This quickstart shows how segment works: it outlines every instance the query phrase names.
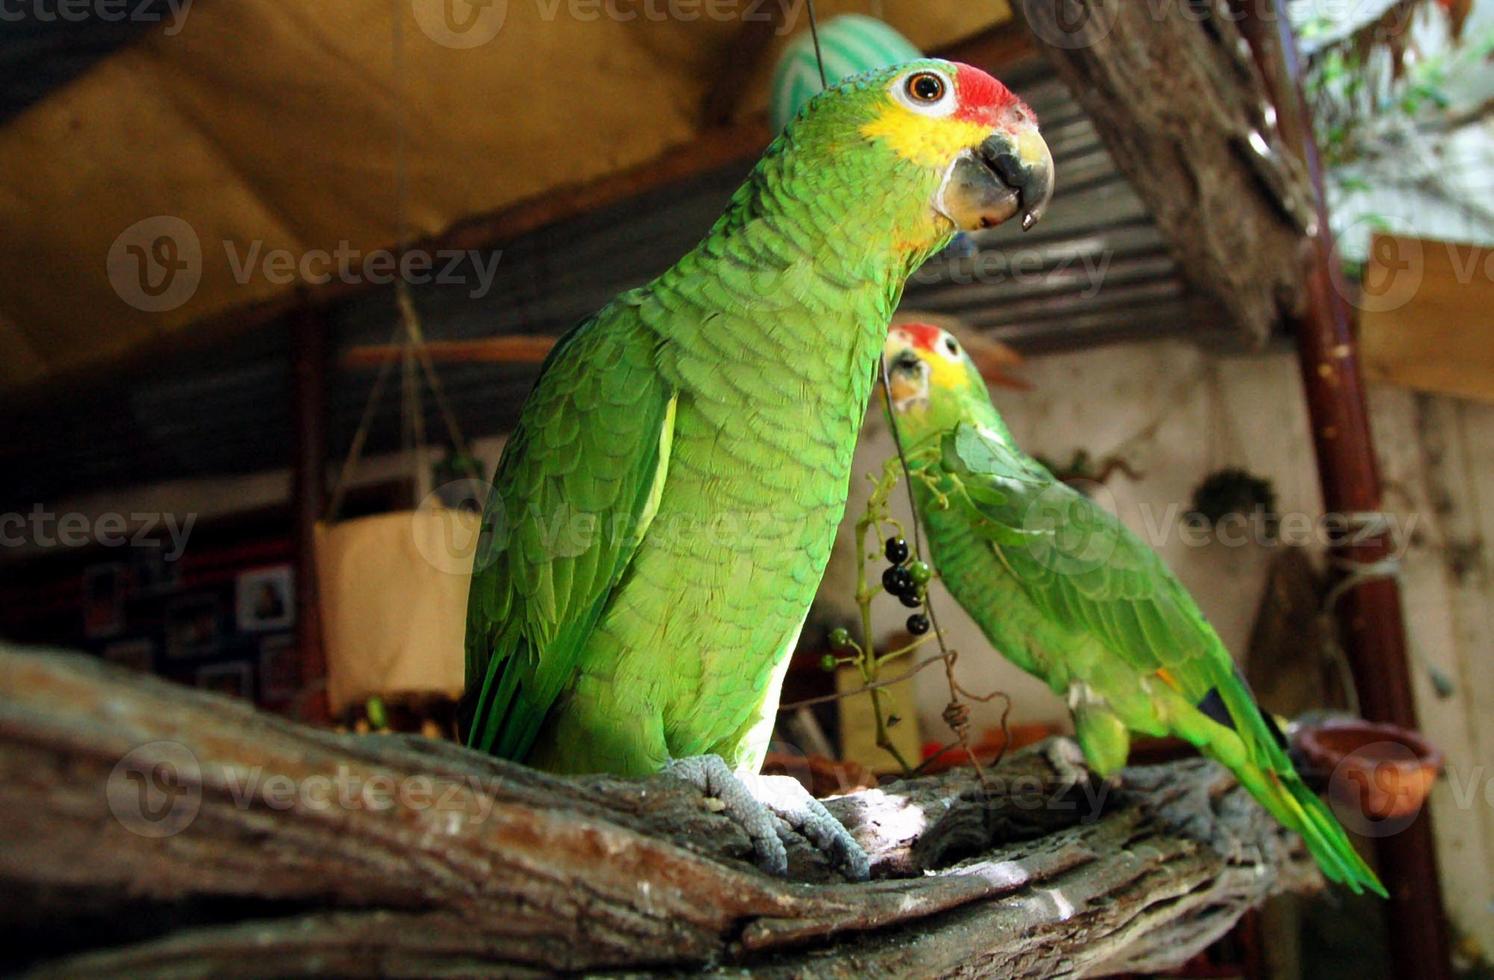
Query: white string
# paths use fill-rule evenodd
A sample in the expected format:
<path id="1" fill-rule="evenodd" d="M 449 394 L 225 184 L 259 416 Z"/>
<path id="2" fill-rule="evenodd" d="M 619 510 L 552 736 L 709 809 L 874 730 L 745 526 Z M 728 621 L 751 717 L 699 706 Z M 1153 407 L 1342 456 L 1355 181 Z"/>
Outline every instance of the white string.
<path id="1" fill-rule="evenodd" d="M 1391 537 L 1391 556 L 1372 562 L 1360 562 L 1340 556 L 1331 556 L 1329 562 L 1332 567 L 1346 573 L 1325 595 L 1319 615 L 1329 621 L 1339 601 L 1351 590 L 1372 581 L 1387 579 L 1399 579 L 1403 564 L 1396 555 L 1401 551 L 1391 516 L 1383 512 L 1353 512 L 1343 516 L 1351 534 L 1350 543 L 1386 536 Z M 1356 715 L 1360 714 L 1360 700 L 1347 655 L 1337 640 L 1337 633 L 1330 629 L 1325 632 L 1329 639 L 1329 658 L 1340 675 L 1340 685 L 1350 703 L 1350 710 Z"/>
<path id="2" fill-rule="evenodd" d="M 422 454 L 427 444 L 421 380 L 428 385 L 436 401 L 456 454 L 469 456 L 468 447 L 430 356 L 408 281 L 398 274 L 394 283 L 399 316 L 388 346 L 402 342 L 401 369 L 401 449 L 407 459 Z M 395 230 L 397 265 L 401 263 L 412 234 L 408 222 L 408 145 L 403 19 L 404 6 L 401 0 L 392 0 L 391 61 L 395 92 Z M 364 451 L 376 412 L 396 360 L 390 357 L 381 364 L 337 480 L 327 514 L 330 521 L 340 512 L 353 471 Z M 422 458 L 415 458 L 417 497 L 424 498 L 431 475 Z"/>
<path id="3" fill-rule="evenodd" d="M 1350 542 L 1370 540 L 1384 536 L 1391 536 L 1391 555 L 1373 562 L 1360 562 L 1340 556 L 1330 557 L 1330 565 L 1346 573 L 1326 595 L 1323 606 L 1325 612 L 1331 612 L 1346 593 L 1362 584 L 1380 579 L 1398 579 L 1403 565 L 1396 555 L 1400 550 L 1400 541 L 1395 538 L 1395 526 L 1391 516 L 1383 512 L 1354 512 L 1342 516 L 1351 533 Z"/>
<path id="4" fill-rule="evenodd" d="M 814 0 L 808 0 L 807 8 L 809 17 L 812 40 L 815 52 L 819 76 L 822 84 L 822 91 L 829 88 L 820 39 L 817 14 Z"/>

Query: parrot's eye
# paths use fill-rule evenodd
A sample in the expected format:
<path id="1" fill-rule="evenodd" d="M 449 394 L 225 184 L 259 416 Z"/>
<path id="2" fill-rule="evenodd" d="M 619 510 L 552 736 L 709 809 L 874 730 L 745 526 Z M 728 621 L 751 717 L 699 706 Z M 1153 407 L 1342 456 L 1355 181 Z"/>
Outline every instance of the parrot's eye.
<path id="1" fill-rule="evenodd" d="M 939 71 L 927 69 L 914 72 L 893 85 L 892 93 L 905 107 L 920 114 L 935 117 L 944 117 L 953 114 L 957 107 L 953 84 L 947 76 Z"/>
<path id="2" fill-rule="evenodd" d="M 930 72 L 924 72 L 912 76 L 907 83 L 907 92 L 915 101 L 925 104 L 935 104 L 942 99 L 946 90 L 945 84 L 942 78 Z"/>
<path id="3" fill-rule="evenodd" d="M 956 342 L 953 338 L 945 338 L 945 348 L 950 355 L 957 356 L 959 352 L 958 344 Z"/>

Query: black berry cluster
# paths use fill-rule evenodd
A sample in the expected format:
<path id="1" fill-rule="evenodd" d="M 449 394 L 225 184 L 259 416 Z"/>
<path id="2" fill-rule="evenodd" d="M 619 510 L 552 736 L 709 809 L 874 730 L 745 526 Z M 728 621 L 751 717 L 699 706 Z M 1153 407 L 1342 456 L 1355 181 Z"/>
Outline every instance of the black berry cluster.
<path id="1" fill-rule="evenodd" d="M 909 561 L 910 551 L 907 543 L 902 537 L 892 537 L 887 540 L 884 547 L 884 555 L 890 564 L 883 574 L 882 583 L 887 592 L 901 601 L 904 606 L 910 609 L 921 609 L 924 604 L 926 587 L 932 576 L 931 570 L 927 564 L 919 560 Z M 929 632 L 931 625 L 929 618 L 920 611 L 909 616 L 906 626 L 912 635 L 923 635 Z"/>

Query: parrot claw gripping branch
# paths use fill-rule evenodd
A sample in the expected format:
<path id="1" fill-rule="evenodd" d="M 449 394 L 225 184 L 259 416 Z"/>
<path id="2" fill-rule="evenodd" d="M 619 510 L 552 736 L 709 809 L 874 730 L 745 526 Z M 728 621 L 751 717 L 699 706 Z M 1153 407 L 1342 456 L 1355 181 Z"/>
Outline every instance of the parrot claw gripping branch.
<path id="1" fill-rule="evenodd" d="M 719 789 L 727 771 L 755 778 L 767 748 L 790 655 L 824 571 L 847 498 L 852 458 L 890 321 L 908 277 L 959 234 L 1020 218 L 1028 228 L 1042 216 L 1053 191 L 1053 161 L 1031 110 L 997 80 L 970 66 L 930 58 L 854 76 L 815 97 L 774 142 L 703 242 L 650 284 L 618 297 L 560 341 L 546 362 L 499 463 L 469 593 L 467 641 L 468 743 L 474 748 L 556 772 L 644 775 L 670 768 L 732 798 L 734 810 L 766 837 L 745 788 Z M 798 804 L 786 812 L 819 845 L 843 854 L 847 842 L 812 809 Z M 579 513 L 593 516 L 595 533 L 553 534 Z M 725 766 L 678 766 L 702 756 L 720 756 Z M 762 840 L 763 862 L 779 867 L 773 846 Z"/>

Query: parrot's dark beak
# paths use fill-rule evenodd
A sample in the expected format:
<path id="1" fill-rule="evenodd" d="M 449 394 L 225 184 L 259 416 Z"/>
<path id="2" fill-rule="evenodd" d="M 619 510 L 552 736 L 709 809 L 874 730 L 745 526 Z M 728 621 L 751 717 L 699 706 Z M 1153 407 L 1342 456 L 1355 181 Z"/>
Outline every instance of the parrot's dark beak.
<path id="1" fill-rule="evenodd" d="M 989 136 L 978 148 L 963 155 L 951 171 L 941 194 L 941 210 L 963 231 L 975 231 L 995 227 L 1021 213 L 1023 230 L 1030 230 L 1044 214 L 1054 191 L 1054 166 L 1050 150 L 1034 126 L 1014 132 L 1000 131 Z"/>
<path id="2" fill-rule="evenodd" d="M 927 397 L 927 387 L 928 383 L 926 366 L 912 350 L 905 349 L 890 357 L 887 365 L 889 390 L 895 410 L 900 411 L 904 410 L 913 402 Z"/>

